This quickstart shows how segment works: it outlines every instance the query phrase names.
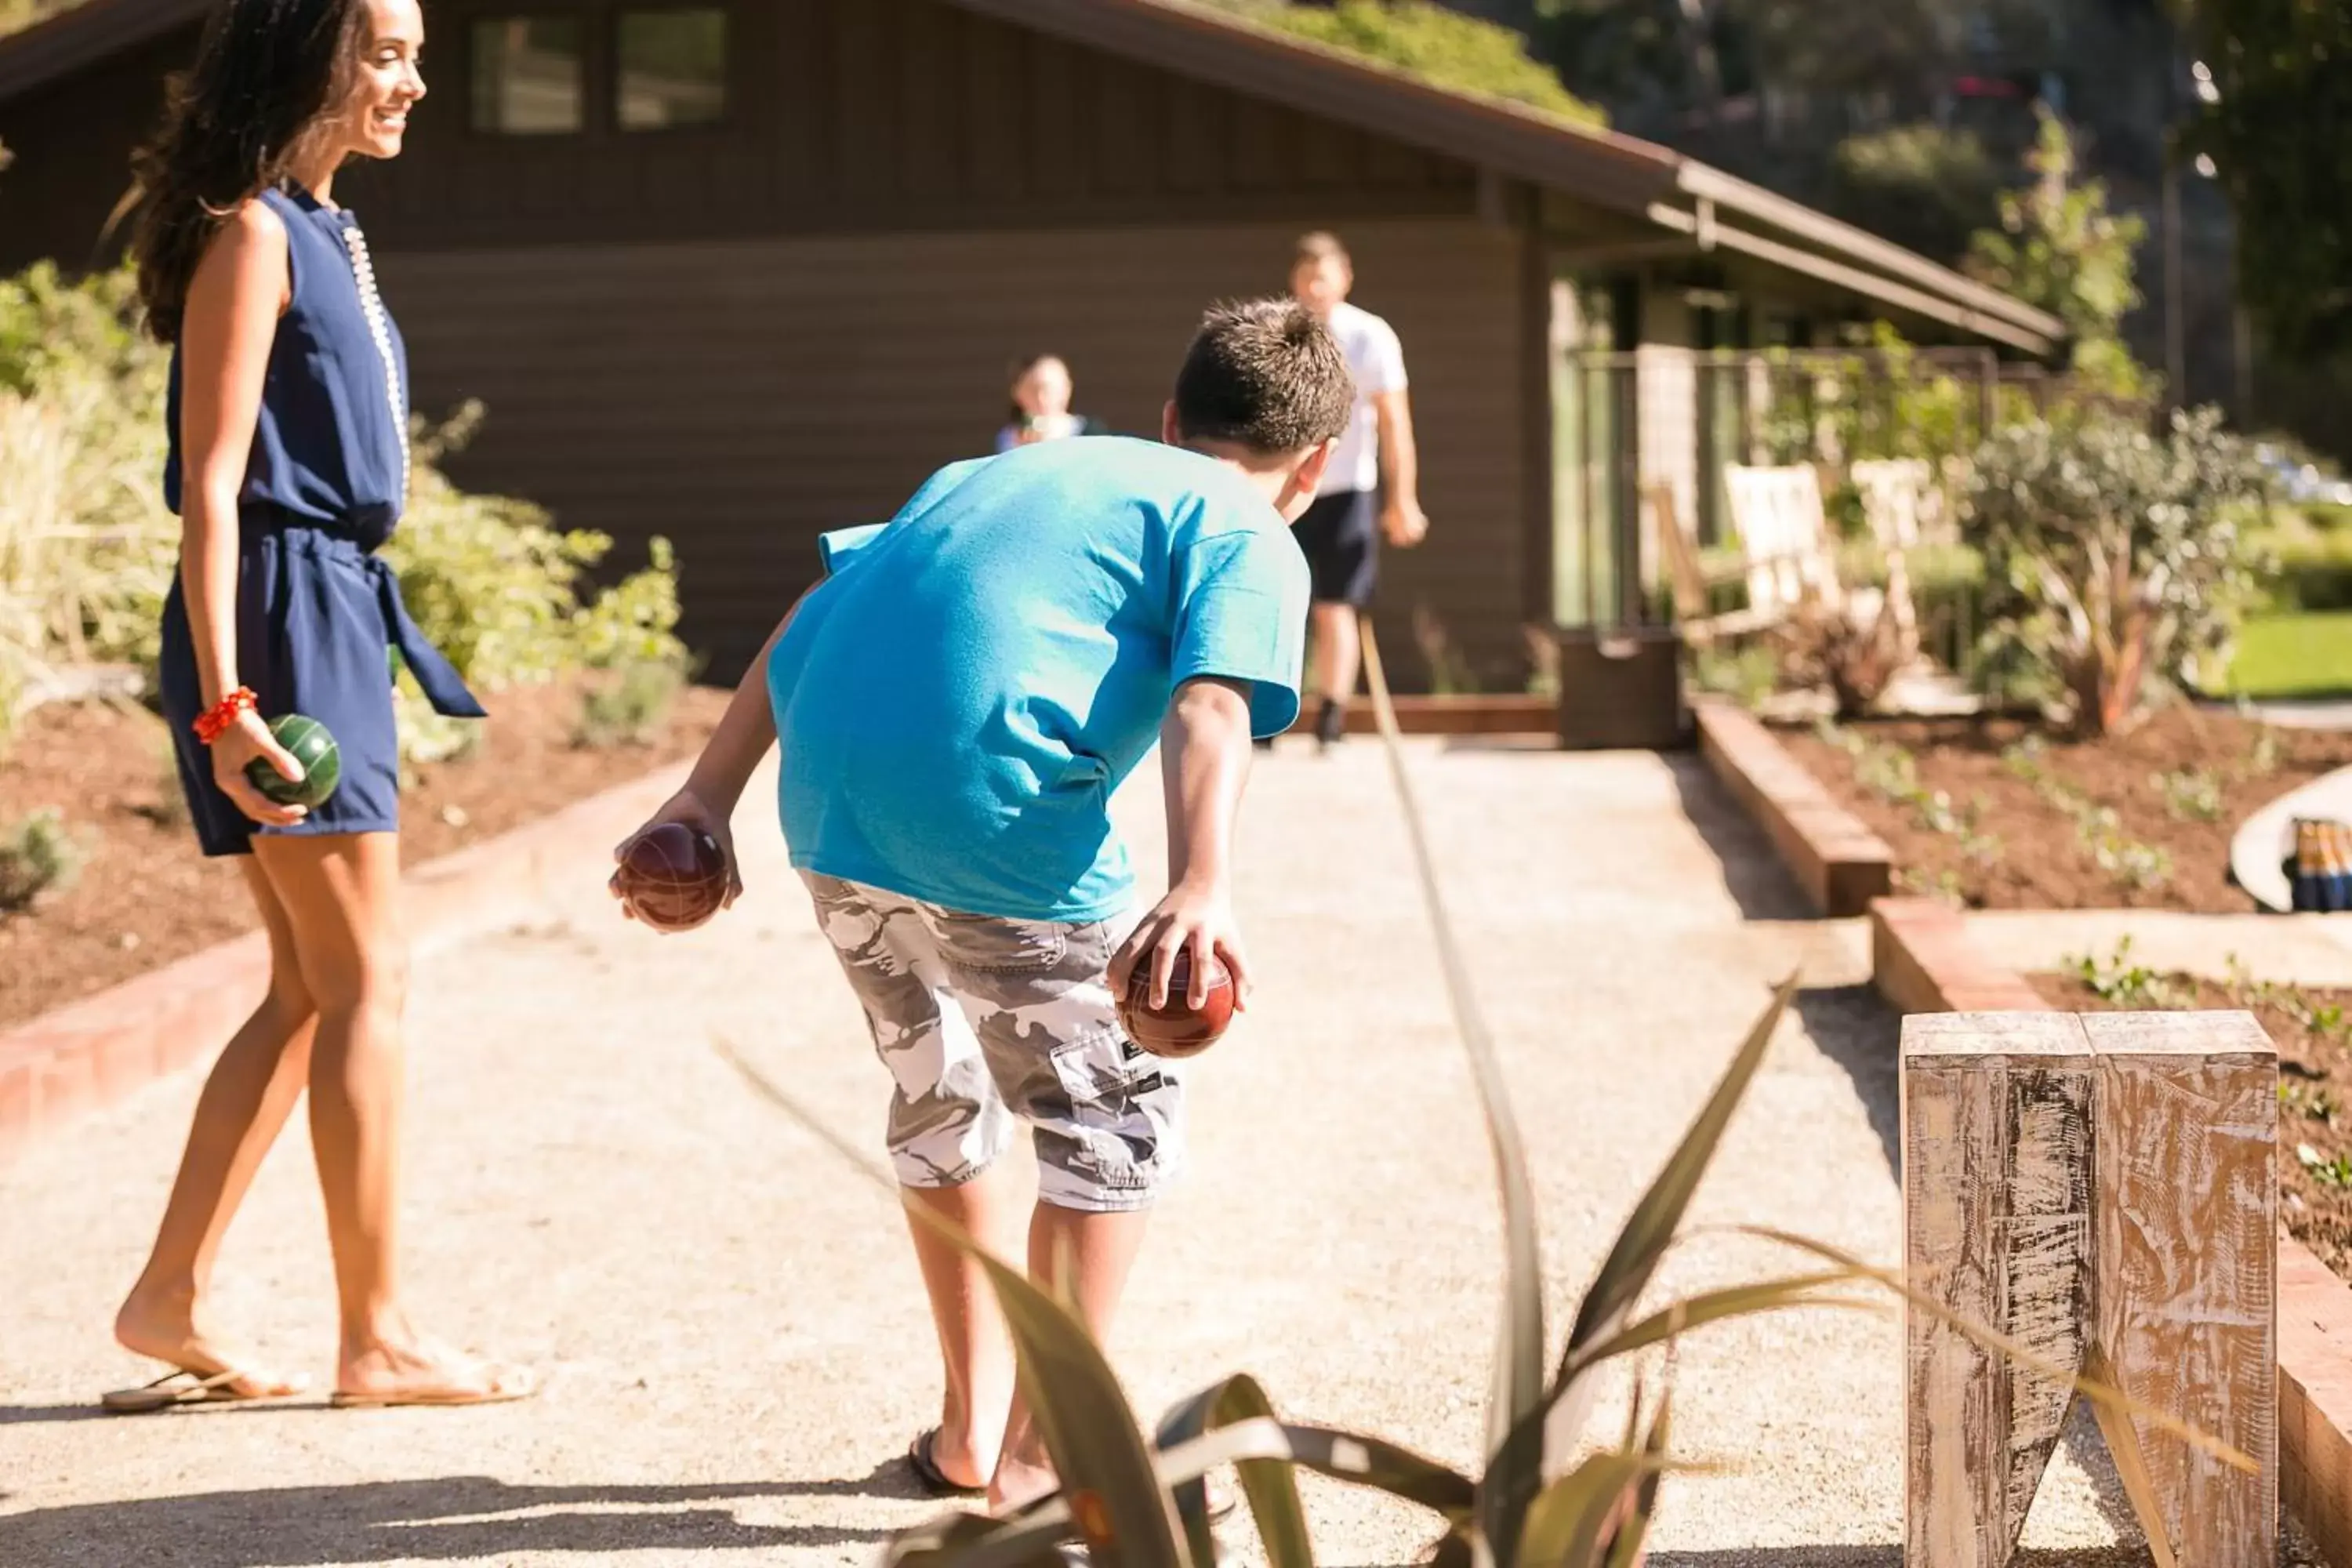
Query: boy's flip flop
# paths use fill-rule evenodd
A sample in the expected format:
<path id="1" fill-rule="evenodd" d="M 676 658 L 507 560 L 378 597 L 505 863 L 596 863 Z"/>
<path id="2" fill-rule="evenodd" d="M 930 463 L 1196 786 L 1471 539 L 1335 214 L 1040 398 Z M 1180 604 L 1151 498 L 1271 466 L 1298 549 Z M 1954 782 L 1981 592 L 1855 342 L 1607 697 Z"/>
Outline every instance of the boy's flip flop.
<path id="1" fill-rule="evenodd" d="M 265 1381 L 246 1371 L 232 1368 L 206 1375 L 184 1369 L 175 1370 L 143 1386 L 106 1392 L 101 1397 L 101 1407 L 109 1413 L 122 1415 L 151 1414 L 184 1406 L 233 1403 L 255 1403 L 292 1396 L 289 1394 L 244 1394 L 234 1386 L 242 1383 L 261 1383 Z"/>
<path id="2" fill-rule="evenodd" d="M 936 1443 L 940 1434 L 939 1427 L 925 1429 L 914 1438 L 907 1452 L 908 1464 L 920 1488 L 933 1498 L 971 1498 L 985 1495 L 985 1486 L 968 1486 L 953 1481 L 938 1465 L 934 1452 Z"/>

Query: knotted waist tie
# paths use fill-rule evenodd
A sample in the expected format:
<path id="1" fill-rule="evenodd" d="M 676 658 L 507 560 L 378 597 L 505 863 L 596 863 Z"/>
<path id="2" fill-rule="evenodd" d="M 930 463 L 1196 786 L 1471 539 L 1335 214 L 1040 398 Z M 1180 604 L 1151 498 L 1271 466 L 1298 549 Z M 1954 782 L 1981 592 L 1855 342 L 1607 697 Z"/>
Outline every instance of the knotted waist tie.
<path id="1" fill-rule="evenodd" d="M 406 607 L 394 567 L 360 539 L 279 513 L 257 530 L 252 524 L 262 521 L 248 514 L 246 520 L 251 546 L 268 551 L 273 542 L 279 552 L 278 592 L 267 595 L 273 618 L 289 619 L 312 608 L 348 626 L 371 613 L 379 617 L 386 638 L 436 712 L 452 718 L 482 718 L 488 715 L 454 665 L 426 637 Z M 321 568 L 314 574 L 303 574 L 294 563 L 308 557 Z M 354 519 L 349 525 L 366 529 L 365 521 Z M 382 537 L 390 531 L 367 529 Z"/>

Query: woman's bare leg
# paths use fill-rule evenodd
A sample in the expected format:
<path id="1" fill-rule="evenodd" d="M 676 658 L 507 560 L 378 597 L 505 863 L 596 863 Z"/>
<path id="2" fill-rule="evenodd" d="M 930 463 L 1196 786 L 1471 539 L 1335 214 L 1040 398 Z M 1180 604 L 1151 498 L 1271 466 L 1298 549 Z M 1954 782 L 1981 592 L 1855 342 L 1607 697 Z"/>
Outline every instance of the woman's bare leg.
<path id="1" fill-rule="evenodd" d="M 447 1351 L 419 1334 L 405 1314 L 398 1282 L 399 1141 L 405 1073 L 399 1030 L 406 980 L 406 945 L 399 918 L 397 838 L 390 834 L 259 837 L 256 845 L 263 870 L 289 916 L 303 983 L 318 1011 L 310 1076 L 311 1131 L 333 1258 L 341 1331 L 336 1387 L 340 1394 L 450 1401 L 527 1391 L 529 1379 Z"/>
<path id="2" fill-rule="evenodd" d="M 309 1077 L 315 1013 L 301 979 L 286 912 L 253 860 L 241 863 L 270 948 L 269 990 L 219 1057 L 200 1096 L 182 1162 L 148 1263 L 117 1316 L 115 1336 L 127 1349 L 205 1376 L 234 1369 L 252 1374 L 231 1385 L 232 1392 L 251 1397 L 296 1392 L 296 1385 L 262 1374 L 242 1350 L 219 1336 L 209 1319 L 207 1298 L 216 1251 L 257 1172 L 284 1125 Z"/>

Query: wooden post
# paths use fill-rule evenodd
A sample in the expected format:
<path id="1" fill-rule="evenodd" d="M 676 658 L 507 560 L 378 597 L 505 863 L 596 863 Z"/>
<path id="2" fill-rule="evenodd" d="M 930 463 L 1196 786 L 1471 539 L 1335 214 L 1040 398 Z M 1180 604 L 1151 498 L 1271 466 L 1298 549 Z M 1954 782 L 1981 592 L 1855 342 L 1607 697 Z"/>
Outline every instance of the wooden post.
<path id="1" fill-rule="evenodd" d="M 2121 1391 L 2256 1458 L 2262 1470 L 2252 1476 L 2135 1421 L 2165 1533 L 2186 1568 L 2273 1568 L 2277 1516 L 2275 1048 L 2250 1013 L 2088 1015 L 2081 1020 L 2102 1068 L 2098 1127 L 2098 1335 Z"/>
<path id="2" fill-rule="evenodd" d="M 2249 1014 L 2095 1015 L 1996 1013 L 1916 1015 L 1905 1020 L 1901 1072 L 1906 1280 L 1953 1313 L 2006 1335 L 2073 1376 L 2096 1367 L 2131 1395 L 2253 1456 L 2262 1473 L 2248 1476 L 2139 1422 L 2110 1436 L 2145 1464 L 2144 1485 L 2118 1455 L 2159 1563 L 2218 1568 L 2271 1564 L 2276 1546 L 2274 1050 Z M 1983 1349 L 1933 1312 L 1906 1311 L 1906 1568 L 2006 1568 L 2072 1402 L 2071 1384 Z"/>
<path id="3" fill-rule="evenodd" d="M 1904 1022 L 1901 1081 L 1906 1280 L 1961 1318 L 2001 1331 L 2072 1373 L 2081 1368 L 2091 1289 L 2095 1058 L 2082 1026 L 2071 1016 L 2040 1013 L 1914 1015 Z M 1916 1307 L 1906 1310 L 1906 1563 L 1913 1568 L 2003 1568 L 2013 1550 L 2071 1402 L 2071 1384 L 2036 1376 L 1979 1345 L 1944 1320 Z"/>

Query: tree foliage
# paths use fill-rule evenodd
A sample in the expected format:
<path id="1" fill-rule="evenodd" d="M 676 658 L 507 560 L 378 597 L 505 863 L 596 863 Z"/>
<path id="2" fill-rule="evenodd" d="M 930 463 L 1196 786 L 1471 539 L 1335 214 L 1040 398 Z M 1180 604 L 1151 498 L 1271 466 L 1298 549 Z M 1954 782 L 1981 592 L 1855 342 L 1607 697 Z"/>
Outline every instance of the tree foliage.
<path id="1" fill-rule="evenodd" d="M 2135 361 L 2122 337 L 2122 319 L 2142 301 L 2137 284 L 2137 249 L 2147 233 L 2141 218 L 2112 213 L 2105 181 L 2079 179 L 2074 140 L 2062 121 L 2043 107 L 2037 146 L 2028 163 L 2036 177 L 2032 184 L 2001 196 L 1999 227 L 1979 232 L 1970 245 L 1967 269 L 1979 279 L 2061 318 L 2074 335 L 2073 369 L 2088 390 L 2118 398 L 2141 398 L 2151 391 L 2147 373 Z"/>
<path id="2" fill-rule="evenodd" d="M 1208 0 L 1215 6 L 1259 24 L 1403 71 L 1438 86 L 1517 102 L 1594 127 L 1606 122 L 1602 111 L 1570 92 L 1554 69 L 1531 56 L 1523 37 L 1510 28 L 1446 9 L 1433 0 L 1341 0 L 1333 6 L 1317 6 L 1276 0 Z"/>
<path id="3" fill-rule="evenodd" d="M 1927 121 L 1849 136 L 1838 143 L 1832 155 L 1831 205 L 1840 217 L 1932 258 L 1962 256 L 1977 232 L 1999 224 L 2000 174 L 1980 138 L 1971 132 L 1948 130 Z"/>
<path id="4" fill-rule="evenodd" d="M 2338 0 L 2195 0 L 2184 5 L 2185 21 L 2212 77 L 2214 100 L 2202 105 L 2185 151 L 2210 153 L 2234 207 L 2242 295 L 2278 348 L 2298 357 L 2318 358 L 2352 347 L 2352 8 Z"/>

